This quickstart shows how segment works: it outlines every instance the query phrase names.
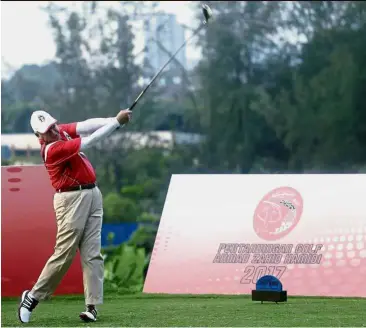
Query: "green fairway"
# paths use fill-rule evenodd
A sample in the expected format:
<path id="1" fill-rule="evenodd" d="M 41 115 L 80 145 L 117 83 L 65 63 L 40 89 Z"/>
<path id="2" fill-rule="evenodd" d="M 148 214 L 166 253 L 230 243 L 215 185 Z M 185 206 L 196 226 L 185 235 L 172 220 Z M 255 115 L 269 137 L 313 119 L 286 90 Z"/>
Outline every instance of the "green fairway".
<path id="1" fill-rule="evenodd" d="M 298 326 L 337 327 L 341 326 L 366 327 L 366 299 L 289 298 L 287 303 L 280 304 L 252 302 L 250 296 L 171 296 L 139 295 L 113 296 L 109 295 L 105 299 L 105 304 L 99 307 L 100 314 L 96 323 L 83 324 L 78 317 L 79 312 L 83 310 L 83 297 L 56 297 L 50 301 L 41 303 L 33 313 L 32 320 L 27 326 L 73 327 L 82 326 L 102 326 L 167 327 L 187 326 L 223 327 L 264 326 L 271 327 Z M 2 299 L 2 326 L 20 326 L 17 316 L 18 299 Z"/>

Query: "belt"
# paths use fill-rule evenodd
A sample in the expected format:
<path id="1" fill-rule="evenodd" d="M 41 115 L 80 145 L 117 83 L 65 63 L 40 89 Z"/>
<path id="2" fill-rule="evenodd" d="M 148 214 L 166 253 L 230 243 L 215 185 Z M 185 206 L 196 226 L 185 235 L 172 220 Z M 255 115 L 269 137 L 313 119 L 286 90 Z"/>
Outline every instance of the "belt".
<path id="1" fill-rule="evenodd" d="M 88 189 L 92 189 L 96 187 L 97 186 L 96 183 L 92 183 L 90 184 L 86 184 L 74 186 L 62 188 L 56 190 L 57 193 L 68 192 L 82 190 Z"/>

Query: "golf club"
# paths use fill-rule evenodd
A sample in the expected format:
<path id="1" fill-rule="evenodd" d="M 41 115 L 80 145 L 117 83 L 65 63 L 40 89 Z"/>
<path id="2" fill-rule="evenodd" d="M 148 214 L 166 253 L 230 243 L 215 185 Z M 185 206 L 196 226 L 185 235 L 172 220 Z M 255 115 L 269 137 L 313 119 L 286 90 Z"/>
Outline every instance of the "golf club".
<path id="1" fill-rule="evenodd" d="M 204 20 L 200 25 L 193 33 L 178 49 L 170 58 L 166 63 L 156 74 L 149 83 L 142 91 L 129 108 L 130 111 L 134 110 L 133 109 L 136 105 L 139 100 L 152 84 L 156 79 L 162 72 L 167 65 L 171 62 L 178 53 L 195 35 L 207 24 L 209 20 L 212 16 L 212 12 L 208 5 L 202 5 L 202 11 L 205 19 Z"/>

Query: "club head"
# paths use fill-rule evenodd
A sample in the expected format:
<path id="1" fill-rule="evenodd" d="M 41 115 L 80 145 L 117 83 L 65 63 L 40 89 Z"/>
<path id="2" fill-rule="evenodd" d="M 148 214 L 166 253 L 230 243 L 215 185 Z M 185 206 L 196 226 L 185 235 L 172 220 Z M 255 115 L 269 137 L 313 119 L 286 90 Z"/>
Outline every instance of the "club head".
<path id="1" fill-rule="evenodd" d="M 208 5 L 204 4 L 203 3 L 202 8 L 203 14 L 205 18 L 205 20 L 207 23 L 212 16 L 212 11 Z"/>

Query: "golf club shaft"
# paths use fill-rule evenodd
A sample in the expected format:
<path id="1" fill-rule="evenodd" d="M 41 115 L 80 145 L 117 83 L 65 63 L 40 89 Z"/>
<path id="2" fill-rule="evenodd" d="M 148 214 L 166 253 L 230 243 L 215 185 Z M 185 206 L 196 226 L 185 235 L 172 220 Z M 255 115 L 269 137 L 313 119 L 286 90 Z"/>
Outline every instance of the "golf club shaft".
<path id="1" fill-rule="evenodd" d="M 135 100 L 133 104 L 129 107 L 129 110 L 133 110 L 139 100 L 148 89 L 151 85 L 162 72 L 166 66 L 170 63 L 182 48 L 199 32 L 206 23 L 206 21 L 204 21 L 193 33 L 178 49 L 170 58 L 165 64 L 156 74 L 149 83 L 142 91 L 139 95 Z"/>

